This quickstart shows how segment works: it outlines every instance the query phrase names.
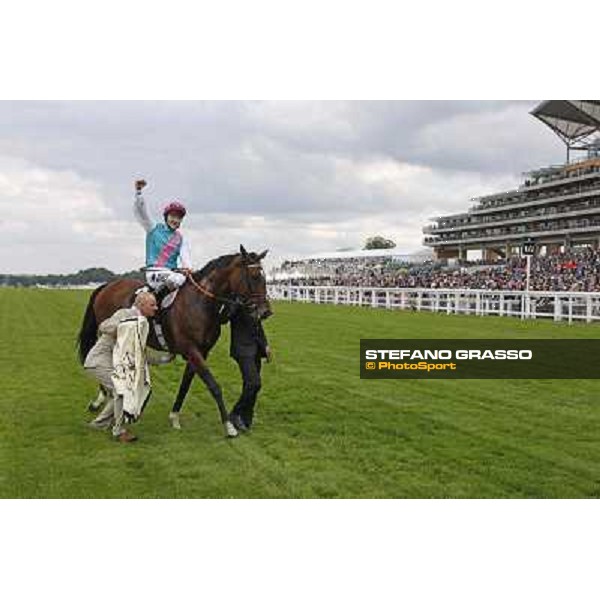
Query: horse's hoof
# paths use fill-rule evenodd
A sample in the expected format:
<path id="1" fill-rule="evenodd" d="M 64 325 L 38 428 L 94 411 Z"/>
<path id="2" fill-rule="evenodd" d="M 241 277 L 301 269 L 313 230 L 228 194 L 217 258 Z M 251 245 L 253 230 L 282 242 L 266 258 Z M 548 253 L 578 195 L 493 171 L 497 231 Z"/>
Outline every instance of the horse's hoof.
<path id="1" fill-rule="evenodd" d="M 178 413 L 171 412 L 169 415 L 169 420 L 173 429 L 180 430 L 182 429 Z"/>
<path id="2" fill-rule="evenodd" d="M 224 424 L 225 432 L 226 437 L 233 438 L 237 437 L 238 436 L 238 432 L 237 430 L 230 421 L 226 421 Z"/>

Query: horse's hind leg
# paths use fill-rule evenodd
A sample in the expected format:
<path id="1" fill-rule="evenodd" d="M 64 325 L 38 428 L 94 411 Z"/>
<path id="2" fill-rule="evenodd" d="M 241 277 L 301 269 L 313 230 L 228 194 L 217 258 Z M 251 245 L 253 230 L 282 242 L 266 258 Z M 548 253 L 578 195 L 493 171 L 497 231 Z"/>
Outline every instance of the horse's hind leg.
<path id="1" fill-rule="evenodd" d="M 102 407 L 109 398 L 110 397 L 108 393 L 102 385 L 99 385 L 98 394 L 97 399 L 91 400 L 88 404 L 88 411 L 92 413 L 97 413 Z"/>
<path id="2" fill-rule="evenodd" d="M 179 414 L 192 382 L 195 372 L 193 365 L 187 361 L 175 402 L 172 407 L 171 413 L 169 415 L 169 419 L 174 429 L 181 429 L 181 426 L 179 418 Z"/>
<path id="3" fill-rule="evenodd" d="M 195 351 L 189 355 L 189 361 L 193 366 L 197 374 L 206 386 L 215 400 L 219 411 L 220 417 L 224 427 L 226 437 L 236 437 L 238 433 L 234 426 L 229 420 L 229 416 L 223 400 L 221 389 L 211 372 L 206 365 L 205 361 L 199 351 Z"/>

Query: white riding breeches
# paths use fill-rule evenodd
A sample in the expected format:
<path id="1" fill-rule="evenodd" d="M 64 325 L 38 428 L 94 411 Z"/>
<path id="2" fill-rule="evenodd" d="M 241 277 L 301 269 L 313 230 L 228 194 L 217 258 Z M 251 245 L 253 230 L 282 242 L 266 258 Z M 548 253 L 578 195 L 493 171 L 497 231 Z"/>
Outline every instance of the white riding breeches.
<path id="1" fill-rule="evenodd" d="M 146 269 L 146 281 L 150 288 L 156 291 L 166 284 L 169 289 L 173 290 L 182 286 L 185 282 L 187 278 L 183 274 L 174 272 L 168 269 Z"/>

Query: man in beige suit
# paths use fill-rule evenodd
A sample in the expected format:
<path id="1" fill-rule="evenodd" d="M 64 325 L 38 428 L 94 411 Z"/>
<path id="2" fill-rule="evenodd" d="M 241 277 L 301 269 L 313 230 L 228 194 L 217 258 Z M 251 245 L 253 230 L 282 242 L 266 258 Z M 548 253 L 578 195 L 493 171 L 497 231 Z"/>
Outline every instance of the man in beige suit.
<path id="1" fill-rule="evenodd" d="M 138 438 L 123 427 L 123 398 L 115 394 L 115 388 L 112 378 L 114 369 L 113 360 L 113 352 L 117 337 L 117 330 L 120 323 L 125 319 L 137 317 L 150 317 L 155 315 L 158 309 L 154 295 L 148 292 L 142 292 L 137 295 L 133 308 L 121 309 L 117 310 L 112 316 L 101 323 L 99 327 L 100 336 L 96 343 L 87 355 L 84 365 L 86 372 L 93 377 L 108 391 L 111 396 L 100 414 L 89 425 L 97 429 L 104 429 L 113 424 L 112 431 L 113 437 L 119 442 L 133 442 Z"/>

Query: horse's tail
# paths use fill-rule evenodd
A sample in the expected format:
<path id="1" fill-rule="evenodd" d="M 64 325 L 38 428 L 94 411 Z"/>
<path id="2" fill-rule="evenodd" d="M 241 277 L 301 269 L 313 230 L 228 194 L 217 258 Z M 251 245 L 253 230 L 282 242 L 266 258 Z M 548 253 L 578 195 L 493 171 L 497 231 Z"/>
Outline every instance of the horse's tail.
<path id="1" fill-rule="evenodd" d="M 96 342 L 98 325 L 94 311 L 94 302 L 97 295 L 108 284 L 103 284 L 94 290 L 89 300 L 83 319 L 82 325 L 78 337 L 77 343 L 80 362 L 83 364 L 89 352 Z"/>

